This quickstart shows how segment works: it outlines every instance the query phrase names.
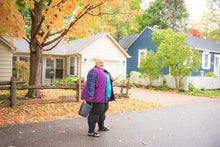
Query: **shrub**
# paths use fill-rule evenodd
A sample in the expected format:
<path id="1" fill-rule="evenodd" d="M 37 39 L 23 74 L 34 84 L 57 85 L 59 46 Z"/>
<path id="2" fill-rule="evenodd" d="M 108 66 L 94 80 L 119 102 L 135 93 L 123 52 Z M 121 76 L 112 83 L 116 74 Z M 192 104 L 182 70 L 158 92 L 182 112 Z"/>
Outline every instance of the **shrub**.
<path id="1" fill-rule="evenodd" d="M 27 62 L 23 61 L 16 61 L 15 64 L 15 71 L 13 71 L 13 76 L 16 76 L 18 73 L 18 77 L 17 80 L 29 81 L 30 66 L 31 65 Z"/>
<path id="2" fill-rule="evenodd" d="M 54 86 L 58 84 L 59 83 L 66 84 L 70 83 L 68 84 L 72 83 L 76 83 L 77 81 L 77 77 L 68 77 L 65 79 L 57 79 L 53 80 L 52 85 Z"/>
<path id="3" fill-rule="evenodd" d="M 218 76 L 213 73 L 215 72 L 208 72 L 208 74 L 207 72 L 205 76 L 207 77 L 211 77 L 218 78 Z"/>

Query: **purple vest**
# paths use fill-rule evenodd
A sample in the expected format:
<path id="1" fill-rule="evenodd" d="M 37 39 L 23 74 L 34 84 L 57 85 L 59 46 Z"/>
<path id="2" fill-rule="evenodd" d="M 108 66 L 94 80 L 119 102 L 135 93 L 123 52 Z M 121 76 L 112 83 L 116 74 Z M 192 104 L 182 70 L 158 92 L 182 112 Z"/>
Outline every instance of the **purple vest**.
<path id="1" fill-rule="evenodd" d="M 90 70 L 93 70 L 97 72 L 96 84 L 95 87 L 94 98 L 93 100 L 89 99 L 87 87 L 87 81 L 86 84 L 83 89 L 81 95 L 82 99 L 85 99 L 86 101 L 98 103 L 103 103 L 105 102 L 106 92 L 106 76 L 104 72 L 100 69 L 96 67 L 95 67 Z M 115 100 L 113 89 L 112 81 L 111 79 L 112 92 L 111 96 L 110 101 L 113 100 Z M 103 70 L 106 72 L 110 75 L 108 71 L 107 70 Z"/>

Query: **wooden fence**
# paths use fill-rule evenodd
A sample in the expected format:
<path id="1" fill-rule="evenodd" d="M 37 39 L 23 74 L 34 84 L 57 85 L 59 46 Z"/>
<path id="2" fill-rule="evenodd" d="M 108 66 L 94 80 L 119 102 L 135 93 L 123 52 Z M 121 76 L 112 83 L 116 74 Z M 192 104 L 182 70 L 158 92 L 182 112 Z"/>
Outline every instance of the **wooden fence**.
<path id="1" fill-rule="evenodd" d="M 10 95 L 11 96 L 2 98 L 0 96 L 0 101 L 3 101 L 11 106 L 14 106 L 26 103 L 50 103 L 63 102 L 67 102 L 80 101 L 81 97 L 80 96 L 82 87 L 86 84 L 82 84 L 80 80 L 77 81 L 77 83 L 69 84 L 59 84 L 55 86 L 47 85 L 33 85 L 35 86 L 24 85 L 25 82 L 19 82 L 13 77 L 12 76 L 11 81 L 6 81 L 0 82 L 0 90 L 10 90 Z M 67 95 L 57 99 L 23 99 L 17 98 L 16 95 L 17 90 L 24 90 L 27 89 L 42 89 L 40 90 L 47 89 L 68 89 L 75 90 L 77 94 L 69 97 Z M 127 82 L 125 82 L 112 85 L 115 87 L 119 87 L 120 88 L 120 92 L 119 93 L 115 93 L 115 96 L 120 98 L 123 97 L 128 98 L 128 91 L 130 88 L 130 83 L 129 78 Z M 125 88 L 125 92 L 123 92 L 124 90 Z"/>

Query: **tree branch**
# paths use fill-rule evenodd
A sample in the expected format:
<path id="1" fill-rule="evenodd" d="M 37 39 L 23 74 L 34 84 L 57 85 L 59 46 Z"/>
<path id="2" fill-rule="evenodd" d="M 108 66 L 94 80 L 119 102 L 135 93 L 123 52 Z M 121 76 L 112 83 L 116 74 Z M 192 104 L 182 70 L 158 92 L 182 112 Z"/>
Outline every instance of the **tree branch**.
<path id="1" fill-rule="evenodd" d="M 50 45 L 51 43 L 55 42 L 65 36 L 73 25 L 76 24 L 77 21 L 81 19 L 79 18 L 81 18 L 88 13 L 88 11 L 92 10 L 91 9 L 91 5 L 89 5 L 85 6 L 85 7 L 78 15 L 75 19 L 75 20 L 72 21 L 67 29 L 66 29 L 56 38 L 46 43 L 44 43 L 44 46 Z"/>
<path id="2" fill-rule="evenodd" d="M 48 38 L 54 35 L 59 34 L 63 32 L 63 30 L 61 31 L 59 31 L 55 33 L 48 32 L 44 38 L 44 42 L 45 42 L 46 42 Z M 43 47 L 48 46 L 44 44 L 46 43 L 43 43 L 42 46 Z M 49 45 L 49 44 L 48 43 L 48 45 Z"/>
<path id="3" fill-rule="evenodd" d="M 26 38 L 23 37 L 23 39 L 27 41 L 28 44 L 30 44 L 30 40 Z"/>
<path id="4" fill-rule="evenodd" d="M 56 47 L 61 41 L 63 39 L 61 39 L 58 41 L 57 42 L 55 45 L 48 49 L 43 49 L 43 51 L 49 51 Z"/>

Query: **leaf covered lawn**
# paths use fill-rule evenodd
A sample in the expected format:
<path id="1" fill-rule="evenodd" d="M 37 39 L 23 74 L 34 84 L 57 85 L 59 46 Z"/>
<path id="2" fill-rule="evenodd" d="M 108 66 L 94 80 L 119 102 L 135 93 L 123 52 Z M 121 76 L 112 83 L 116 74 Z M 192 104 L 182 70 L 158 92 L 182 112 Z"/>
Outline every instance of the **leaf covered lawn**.
<path id="1" fill-rule="evenodd" d="M 0 106 L 0 126 L 9 126 L 13 125 L 24 124 L 40 122 L 55 120 L 68 119 L 79 117 L 78 112 L 81 102 L 73 102 L 69 103 L 61 103 L 39 104 L 26 104 L 14 107 L 4 107 L 1 103 Z M 122 112 L 135 111 L 152 108 L 161 107 L 161 105 L 150 103 L 141 100 L 129 98 L 127 99 L 117 99 L 116 101 L 110 102 L 110 106 L 108 112 L 106 113 L 117 113 Z"/>

